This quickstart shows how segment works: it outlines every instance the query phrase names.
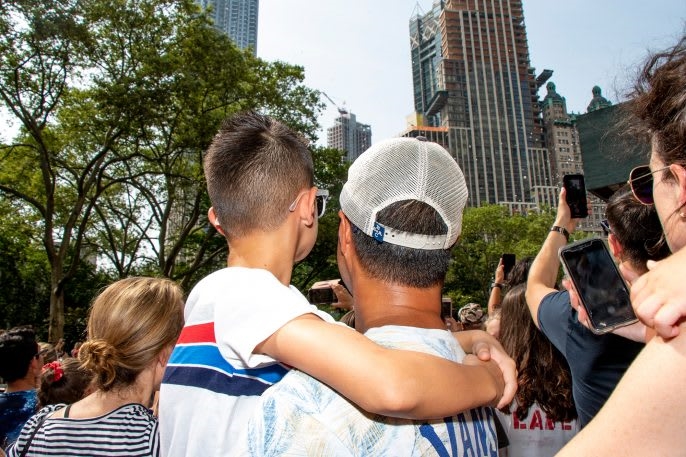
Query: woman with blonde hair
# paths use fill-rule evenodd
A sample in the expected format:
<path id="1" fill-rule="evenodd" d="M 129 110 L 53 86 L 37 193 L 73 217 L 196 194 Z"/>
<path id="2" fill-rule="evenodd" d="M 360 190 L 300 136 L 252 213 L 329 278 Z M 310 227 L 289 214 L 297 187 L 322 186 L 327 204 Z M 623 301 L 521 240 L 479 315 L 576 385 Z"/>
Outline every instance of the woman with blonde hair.
<path id="1" fill-rule="evenodd" d="M 80 348 L 79 357 L 84 368 L 93 372 L 95 390 L 88 396 L 70 405 L 61 404 L 46 406 L 27 422 L 14 446 L 9 449 L 8 456 L 45 456 L 49 455 L 70 456 L 84 455 L 97 456 L 159 456 L 157 420 L 148 408 L 155 392 L 159 387 L 167 361 L 183 325 L 183 295 L 181 289 L 171 281 L 164 279 L 134 277 L 118 281 L 106 288 L 93 302 L 87 326 L 88 339 Z"/>

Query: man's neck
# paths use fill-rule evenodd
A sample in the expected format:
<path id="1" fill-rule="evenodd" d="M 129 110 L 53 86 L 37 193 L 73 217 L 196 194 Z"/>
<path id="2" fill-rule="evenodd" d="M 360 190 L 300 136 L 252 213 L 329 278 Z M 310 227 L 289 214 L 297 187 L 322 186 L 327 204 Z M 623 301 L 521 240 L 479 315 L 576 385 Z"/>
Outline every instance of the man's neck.
<path id="1" fill-rule="evenodd" d="M 19 380 L 17 380 L 11 383 L 8 383 L 6 391 L 7 393 L 15 392 L 32 390 L 36 389 L 36 379 L 32 377 L 26 377 Z"/>
<path id="2" fill-rule="evenodd" d="M 367 280 L 355 288 L 355 324 L 357 330 L 364 333 L 371 328 L 389 325 L 395 325 L 434 329 L 446 329 L 445 325 L 440 317 L 441 297 L 441 284 L 421 289 L 396 285 L 373 280 Z"/>

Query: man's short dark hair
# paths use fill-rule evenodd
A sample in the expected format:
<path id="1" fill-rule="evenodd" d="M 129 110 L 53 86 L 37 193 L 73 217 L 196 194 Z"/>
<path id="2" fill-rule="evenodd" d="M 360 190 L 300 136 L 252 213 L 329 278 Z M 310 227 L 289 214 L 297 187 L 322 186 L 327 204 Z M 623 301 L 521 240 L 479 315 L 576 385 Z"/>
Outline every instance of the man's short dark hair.
<path id="1" fill-rule="evenodd" d="M 388 243 L 380 243 L 357 228 L 353 228 L 353 242 L 361 267 L 373 278 L 388 283 L 392 283 L 415 288 L 426 288 L 443 282 L 450 263 L 451 249 L 426 250 L 409 248 Z M 377 214 L 377 222 L 391 228 L 411 233 L 427 235 L 443 235 L 447 233 L 447 227 L 435 209 L 425 203 L 414 200 L 404 200 L 390 205 Z"/>
<path id="2" fill-rule="evenodd" d="M 606 210 L 606 215 L 611 231 L 623 249 L 624 259 L 637 266 L 645 267 L 648 260 L 660 260 L 666 258 L 671 253 L 663 235 L 663 229 L 654 205 L 644 205 L 635 199 L 629 186 L 624 186 L 613 194 L 610 198 Z"/>
<path id="3" fill-rule="evenodd" d="M 5 382 L 10 383 L 25 377 L 28 372 L 31 361 L 38 353 L 38 347 L 34 330 L 30 326 L 14 327 L 0 336 L 0 376 Z"/>
<path id="4" fill-rule="evenodd" d="M 313 161 L 305 139 L 285 125 L 269 117 L 253 112 L 246 112 L 232 116 L 224 122 L 209 148 L 204 159 L 204 168 L 210 200 L 223 230 L 229 238 L 244 236 L 255 229 L 269 231 L 276 229 L 288 216 L 288 208 L 302 190 L 313 185 Z"/>

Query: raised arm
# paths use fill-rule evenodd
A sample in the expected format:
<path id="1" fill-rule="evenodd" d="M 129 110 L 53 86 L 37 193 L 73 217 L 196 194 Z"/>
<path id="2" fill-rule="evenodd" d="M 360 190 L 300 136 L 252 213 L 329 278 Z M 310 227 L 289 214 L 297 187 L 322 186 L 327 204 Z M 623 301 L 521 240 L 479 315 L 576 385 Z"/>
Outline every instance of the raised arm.
<path id="1" fill-rule="evenodd" d="M 683 425 L 686 421 L 686 399 L 682 389 L 686 382 L 686 324 L 681 324 L 679 336 L 667 341 L 657 337 L 650 341 L 628 369 L 604 406 L 591 422 L 560 452 L 558 456 L 610 455 L 633 456 L 660 455 L 682 455 L 686 446 L 686 436 L 683 432 Z"/>
<path id="2" fill-rule="evenodd" d="M 504 274 L 504 267 L 502 258 L 501 258 L 496 269 L 494 277 L 494 282 L 491 287 L 488 304 L 487 303 L 488 314 L 492 315 L 497 308 L 499 308 L 502 302 L 502 289 L 504 286 L 505 275 Z"/>
<path id="3" fill-rule="evenodd" d="M 565 199 L 566 192 L 563 188 L 560 195 L 557 213 L 553 228 L 560 227 L 567 231 L 567 235 L 552 228 L 530 268 L 527 282 L 526 299 L 534 323 L 538 328 L 538 309 L 544 297 L 555 290 L 555 285 L 559 269 L 558 250 L 568 243 L 567 236 L 573 232 L 577 224 L 578 219 L 571 219 L 570 210 Z"/>
<path id="4" fill-rule="evenodd" d="M 257 347 L 254 352 L 263 353 L 307 373 L 325 383 L 368 412 L 411 419 L 425 419 L 445 417 L 477 406 L 496 405 L 502 398 L 504 386 L 501 371 L 493 362 L 481 363 L 475 366 L 459 364 L 431 355 L 410 351 L 386 349 L 376 344 L 361 334 L 344 326 L 327 323 L 314 316 L 308 314 L 290 321 Z"/>

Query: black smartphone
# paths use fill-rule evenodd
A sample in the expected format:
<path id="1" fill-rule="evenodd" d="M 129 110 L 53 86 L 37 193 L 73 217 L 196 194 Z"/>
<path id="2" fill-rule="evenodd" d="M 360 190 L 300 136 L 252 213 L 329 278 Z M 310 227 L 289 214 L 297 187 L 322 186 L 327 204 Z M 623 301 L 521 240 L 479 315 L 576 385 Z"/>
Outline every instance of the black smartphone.
<path id="1" fill-rule="evenodd" d="M 571 244 L 560 249 L 559 256 L 566 274 L 571 280 L 588 315 L 593 331 L 598 334 L 609 332 L 616 328 L 634 323 L 637 320 L 631 305 L 629 291 L 620 274 L 604 242 L 598 238 L 592 238 Z"/>
<path id="2" fill-rule="evenodd" d="M 514 266 L 516 261 L 516 257 L 515 254 L 508 253 L 504 253 L 502 256 L 502 263 L 504 267 L 504 275 L 505 279 L 507 279 L 509 275 L 510 272 Z"/>
<path id="3" fill-rule="evenodd" d="M 319 281 L 314 283 L 308 291 L 308 301 L 313 304 L 331 304 L 337 302 L 338 299 L 331 286 L 331 281 L 337 281 L 335 280 L 326 280 L 324 281 Z M 338 279 L 338 284 L 342 285 L 350 294 L 350 292 L 342 279 Z"/>
<path id="4" fill-rule="evenodd" d="M 582 174 L 563 175 L 563 185 L 566 190 L 566 201 L 571 211 L 571 218 L 584 218 L 588 216 L 587 200 L 584 177 Z"/>
<path id="5" fill-rule="evenodd" d="M 442 297 L 441 306 L 441 318 L 444 319 L 447 317 L 453 317 L 453 313 L 452 300 L 450 297 Z"/>

